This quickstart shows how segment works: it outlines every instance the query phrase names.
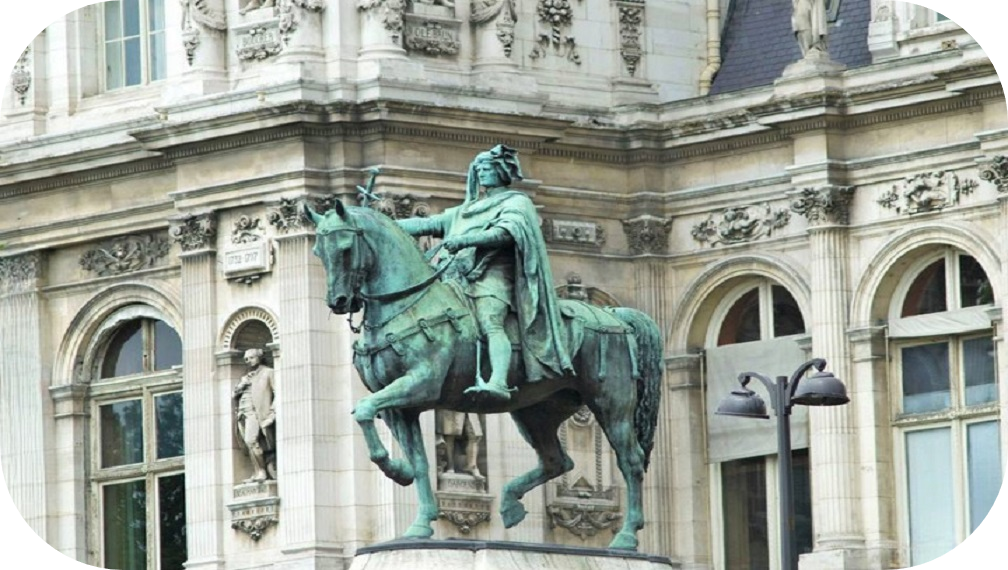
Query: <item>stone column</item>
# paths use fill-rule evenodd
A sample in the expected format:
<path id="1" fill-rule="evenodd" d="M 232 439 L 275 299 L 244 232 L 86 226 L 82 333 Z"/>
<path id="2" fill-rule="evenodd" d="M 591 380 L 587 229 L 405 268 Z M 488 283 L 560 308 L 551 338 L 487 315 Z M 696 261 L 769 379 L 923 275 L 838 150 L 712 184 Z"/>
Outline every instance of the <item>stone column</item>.
<path id="1" fill-rule="evenodd" d="M 165 2 L 166 18 L 169 23 L 180 22 L 180 29 L 172 25 L 166 32 L 175 38 L 169 45 L 169 75 L 172 79 L 172 88 L 166 91 L 166 100 L 183 100 L 191 96 L 225 91 L 228 87 L 227 22 L 224 0 L 180 0 L 180 2 Z M 183 54 L 176 51 L 181 43 Z"/>
<path id="2" fill-rule="evenodd" d="M 279 63 L 294 63 L 300 65 L 307 63 L 322 63 L 325 55 L 322 43 L 322 29 L 321 14 L 326 8 L 326 0 L 277 0 L 277 6 L 280 18 L 280 32 L 284 42 L 284 48 L 277 58 Z"/>
<path id="3" fill-rule="evenodd" d="M 514 30 L 517 19 L 516 0 L 494 0 L 489 2 L 474 2 L 470 18 L 475 34 L 475 60 L 472 68 L 477 72 L 490 71 L 515 71 L 518 66 L 511 58 L 514 41 Z"/>
<path id="4" fill-rule="evenodd" d="M 279 324 L 284 355 L 275 362 L 277 401 L 277 478 L 281 503 L 281 514 L 278 528 L 285 566 L 309 564 L 317 568 L 341 567 L 341 557 L 353 555 L 354 547 L 362 545 L 365 538 L 345 549 L 343 544 L 356 538 L 359 513 L 356 506 L 368 491 L 356 489 L 352 410 L 354 385 L 359 383 L 351 372 L 350 334 L 342 319 L 333 318 L 324 302 L 326 288 L 324 270 L 319 260 L 313 256 L 314 230 L 300 215 L 297 200 L 284 199 L 267 217 L 278 230 L 276 260 L 273 276 L 277 280 Z"/>
<path id="5" fill-rule="evenodd" d="M 47 391 L 51 358 L 45 349 L 43 303 L 39 291 L 43 268 L 42 253 L 33 252 L 20 255 L 0 258 L 0 378 L 0 460 L 7 489 L 21 515 L 36 534 L 44 540 L 49 538 L 47 526 L 47 462 L 52 460 L 50 440 L 45 426 L 51 413 Z"/>
<path id="6" fill-rule="evenodd" d="M 169 236 L 180 245 L 182 305 L 183 382 L 185 430 L 184 435 L 186 470 L 187 569 L 223 569 L 225 562 L 223 555 L 223 531 L 226 527 L 222 513 L 225 504 L 223 458 L 229 457 L 230 441 L 226 445 L 221 441 L 219 423 L 226 412 L 228 401 L 215 378 L 216 298 L 216 215 L 211 212 L 183 215 L 170 220 Z"/>
<path id="7" fill-rule="evenodd" d="M 54 408 L 53 454 L 61 460 L 53 465 L 51 490 L 54 503 L 60 507 L 53 513 L 51 527 L 53 531 L 48 541 L 57 550 L 74 560 L 84 561 L 88 558 L 87 537 L 87 476 L 86 435 L 91 424 L 86 400 L 87 386 L 81 382 L 67 380 L 49 389 Z"/>
<path id="8" fill-rule="evenodd" d="M 671 512 L 671 520 L 649 519 L 648 526 L 657 535 L 653 552 L 674 557 L 682 562 L 683 568 L 710 568 L 711 562 L 709 483 L 704 434 L 702 429 L 704 409 L 701 376 L 702 355 L 697 354 L 682 354 L 665 357 L 666 375 L 655 448 L 648 477 L 652 482 L 648 489 L 649 501 L 657 507 L 652 512 L 652 517 Z"/>
<path id="9" fill-rule="evenodd" d="M 858 478 L 856 441 L 854 437 L 853 406 L 846 405 L 834 407 L 811 407 L 810 412 L 810 455 L 813 502 L 814 553 L 802 557 L 802 561 L 816 568 L 849 568 L 852 548 L 864 548 L 858 517 Z M 848 253 L 847 225 L 853 188 L 827 185 L 816 189 L 806 188 L 795 194 L 791 209 L 808 218 L 811 262 L 811 330 L 814 356 L 827 359 L 827 368 L 843 381 L 850 383 L 849 353 L 846 335 L 850 287 L 847 273 Z"/>
<path id="10" fill-rule="evenodd" d="M 408 59 L 406 52 L 402 46 L 404 29 L 405 9 L 406 2 L 402 0 L 357 0 L 356 4 L 360 18 L 360 46 L 357 71 L 359 80 L 371 80 L 379 78 L 414 80 L 423 79 L 423 66 Z"/>
<path id="11" fill-rule="evenodd" d="M 891 505 L 897 504 L 893 482 L 893 440 L 890 422 L 890 405 L 887 368 L 886 336 L 884 327 L 866 327 L 849 330 L 851 364 L 849 368 L 850 378 L 844 378 L 851 401 L 848 406 L 855 415 L 858 428 L 856 438 L 859 456 L 861 495 L 860 500 L 865 546 L 865 557 L 861 567 L 883 569 L 892 567 L 898 545 L 896 535 L 897 519 Z"/>

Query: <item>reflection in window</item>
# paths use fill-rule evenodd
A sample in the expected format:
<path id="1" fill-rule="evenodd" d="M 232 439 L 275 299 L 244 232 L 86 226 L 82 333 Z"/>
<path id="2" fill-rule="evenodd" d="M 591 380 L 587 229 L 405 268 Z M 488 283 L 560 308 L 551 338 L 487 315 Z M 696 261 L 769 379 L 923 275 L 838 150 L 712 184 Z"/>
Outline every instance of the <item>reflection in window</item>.
<path id="1" fill-rule="evenodd" d="M 181 391 L 156 397 L 155 402 L 157 445 L 157 458 L 161 459 L 180 456 L 184 454 L 183 433 L 183 404 Z"/>
<path id="2" fill-rule="evenodd" d="M 178 333 L 163 321 L 152 319 L 134 319 L 119 326 L 108 346 L 101 370 L 101 378 L 108 378 L 126 376 L 160 370 L 166 370 L 174 366 L 182 364 L 182 344 Z"/>
<path id="3" fill-rule="evenodd" d="M 902 359 L 903 411 L 907 413 L 927 412 L 948 409 L 951 404 L 949 374 L 949 356 L 947 343 L 935 343 L 931 344 L 902 348 Z"/>
<path id="4" fill-rule="evenodd" d="M 102 467 L 108 467 L 140 463 L 144 460 L 143 453 L 143 428 L 141 400 L 137 399 L 100 406 L 101 449 Z"/>
<path id="5" fill-rule="evenodd" d="M 181 340 L 176 331 L 162 321 L 154 321 L 154 345 L 155 363 L 154 370 L 165 370 L 182 363 L 182 347 Z"/>
<path id="6" fill-rule="evenodd" d="M 963 372 L 965 387 L 965 405 L 970 406 L 993 402 L 997 399 L 996 376 L 994 362 L 994 348 L 993 337 L 986 336 L 963 341 Z"/>
<path id="7" fill-rule="evenodd" d="M 901 315 L 903 317 L 941 312 L 947 310 L 946 297 L 945 260 L 942 259 L 931 264 L 922 271 L 913 282 L 905 298 Z"/>
<path id="8" fill-rule="evenodd" d="M 970 532 L 974 531 L 986 516 L 992 506 L 1001 486 L 1001 469 L 998 421 L 986 421 L 967 425 L 967 460 Z"/>
<path id="9" fill-rule="evenodd" d="M 774 337 L 779 337 L 805 333 L 805 324 L 801 313 L 796 301 L 786 288 L 775 284 L 772 289 Z"/>
<path id="10" fill-rule="evenodd" d="M 944 458 L 951 458 L 951 431 L 948 427 L 908 432 L 906 436 L 906 462 L 910 516 L 909 525 L 911 548 L 911 565 L 917 565 L 932 560 L 948 552 L 956 546 L 955 515 L 953 496 L 953 464 Z"/>
<path id="11" fill-rule="evenodd" d="M 122 570 L 145 570 L 147 566 L 147 538 L 146 493 L 144 480 L 102 486 L 104 553 L 103 567 Z"/>
<path id="12" fill-rule="evenodd" d="M 107 354 L 103 364 L 102 377 L 105 378 L 137 374 L 144 371 L 144 364 L 143 337 L 140 319 L 123 324 L 110 342 Z"/>
<path id="13" fill-rule="evenodd" d="M 106 89 L 112 90 L 166 78 L 165 20 L 164 0 L 112 0 L 104 3 L 104 52 Z"/>
<path id="14" fill-rule="evenodd" d="M 769 568 L 769 543 L 765 457 L 756 457 L 722 463 L 722 493 L 724 526 L 725 564 L 726 570 L 757 570 Z"/>
<path id="15" fill-rule="evenodd" d="M 755 288 L 746 293 L 734 303 L 723 321 L 718 340 L 718 346 L 761 340 L 760 330 L 759 289 Z"/>
<path id="16" fill-rule="evenodd" d="M 972 256 L 959 255 L 960 307 L 968 307 L 993 304 L 993 291 L 990 281 L 980 265 Z"/>
<path id="17" fill-rule="evenodd" d="M 183 570 L 186 559 L 186 527 L 185 504 L 185 486 L 183 474 L 178 474 L 158 478 L 159 546 L 160 570 Z"/>

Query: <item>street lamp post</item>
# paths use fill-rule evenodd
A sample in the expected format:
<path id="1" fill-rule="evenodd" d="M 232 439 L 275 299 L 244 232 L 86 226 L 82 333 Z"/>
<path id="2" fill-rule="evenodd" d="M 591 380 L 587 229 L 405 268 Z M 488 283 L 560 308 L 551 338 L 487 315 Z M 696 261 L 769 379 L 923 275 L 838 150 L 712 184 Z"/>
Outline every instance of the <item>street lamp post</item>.
<path id="1" fill-rule="evenodd" d="M 745 372 L 739 375 L 740 389 L 733 391 L 719 403 L 716 414 L 769 419 L 764 401 L 747 386 L 752 377 L 758 380 L 767 388 L 777 421 L 780 511 L 781 570 L 797 570 L 797 554 L 794 539 L 795 529 L 790 427 L 791 408 L 796 404 L 811 406 L 829 406 L 842 405 L 849 402 L 844 384 L 830 372 L 823 372 L 827 362 L 820 357 L 804 363 L 789 377 L 779 376 L 774 380 L 756 372 Z M 802 378 L 812 367 L 818 371 L 807 378 Z"/>

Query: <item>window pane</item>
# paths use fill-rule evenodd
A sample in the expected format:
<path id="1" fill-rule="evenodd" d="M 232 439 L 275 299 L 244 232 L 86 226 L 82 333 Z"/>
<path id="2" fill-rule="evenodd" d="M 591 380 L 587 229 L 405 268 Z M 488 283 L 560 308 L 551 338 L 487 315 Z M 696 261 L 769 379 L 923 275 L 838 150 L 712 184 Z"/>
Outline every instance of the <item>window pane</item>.
<path id="1" fill-rule="evenodd" d="M 106 84 L 106 89 L 111 90 L 123 87 L 122 45 L 118 40 L 105 45 Z"/>
<path id="2" fill-rule="evenodd" d="M 114 335 L 106 353 L 102 368 L 102 378 L 106 378 L 136 374 L 143 372 L 143 340 L 141 330 L 142 321 L 138 319 L 123 324 Z"/>
<path id="3" fill-rule="evenodd" d="M 986 516 L 992 506 L 1001 486 L 1001 465 L 999 447 L 999 424 L 996 420 L 968 425 L 967 431 L 970 532 L 974 531 Z"/>
<path id="4" fill-rule="evenodd" d="M 902 317 L 941 312 L 947 310 L 945 275 L 945 262 L 943 258 L 928 266 L 917 276 L 907 293 L 902 310 Z"/>
<path id="5" fill-rule="evenodd" d="M 765 461 L 763 457 L 728 462 L 722 463 L 722 482 L 725 558 L 726 570 L 753 570 L 769 568 L 769 553 L 766 488 Z"/>
<path id="6" fill-rule="evenodd" d="M 141 46 L 139 38 L 128 39 L 123 42 L 125 70 L 125 84 L 128 86 L 137 85 L 142 82 L 141 55 Z"/>
<path id="7" fill-rule="evenodd" d="M 121 8 L 121 4 L 119 0 L 105 2 L 104 8 L 105 28 L 105 39 L 110 40 L 120 38 L 122 25 L 120 12 Z"/>
<path id="8" fill-rule="evenodd" d="M 158 459 L 180 456 L 184 454 L 183 433 L 183 398 L 181 392 L 176 392 L 155 397 L 156 423 L 157 455 Z"/>
<path id="9" fill-rule="evenodd" d="M 796 302 L 787 289 L 781 286 L 772 286 L 774 336 L 778 337 L 805 333 L 805 326 L 802 315 Z"/>
<path id="10" fill-rule="evenodd" d="M 185 486 L 183 474 L 162 477 L 158 479 L 159 550 L 160 563 L 159 570 L 183 570 L 183 563 L 187 560 L 186 539 Z"/>
<path id="11" fill-rule="evenodd" d="M 156 81 L 165 78 L 166 74 L 165 36 L 164 32 L 159 32 L 149 36 L 150 77 L 150 81 Z"/>
<path id="12" fill-rule="evenodd" d="M 164 7 L 163 0 L 148 0 L 148 31 L 157 31 L 164 30 L 165 26 Z"/>
<path id="13" fill-rule="evenodd" d="M 906 433 L 910 540 L 911 564 L 916 565 L 935 559 L 951 550 L 956 546 L 950 428 L 941 428 Z"/>
<path id="14" fill-rule="evenodd" d="M 963 341 L 963 357 L 965 392 L 965 402 L 968 406 L 997 401 L 994 359 L 994 346 L 992 337 L 984 337 Z"/>
<path id="15" fill-rule="evenodd" d="M 171 366 L 182 364 L 182 346 L 180 338 L 174 329 L 162 321 L 154 321 L 155 353 L 155 370 L 165 370 L 171 368 Z"/>
<path id="16" fill-rule="evenodd" d="M 951 406 L 950 393 L 948 343 L 936 343 L 925 345 L 902 348 L 902 357 L 903 409 L 904 413 L 919 413 L 947 409 Z"/>
<path id="17" fill-rule="evenodd" d="M 960 302 L 962 307 L 978 306 L 993 303 L 993 291 L 989 279 L 978 262 L 972 256 L 959 255 Z"/>
<path id="18" fill-rule="evenodd" d="M 146 494 L 144 481 L 140 480 L 122 484 L 106 485 L 103 489 L 104 567 L 122 570 L 143 570 L 147 568 L 146 552 L 147 548 L 146 537 Z"/>
<path id="19" fill-rule="evenodd" d="M 139 463 L 143 461 L 143 434 L 141 401 L 137 399 L 100 406 L 100 426 L 102 466 L 107 467 Z"/>
<path id="20" fill-rule="evenodd" d="M 123 0 L 123 22 L 124 36 L 128 37 L 140 35 L 140 21 L 139 0 Z"/>
<path id="21" fill-rule="evenodd" d="M 718 340 L 719 346 L 760 340 L 760 326 L 759 293 L 758 288 L 754 288 L 745 294 L 731 307 L 722 324 Z"/>

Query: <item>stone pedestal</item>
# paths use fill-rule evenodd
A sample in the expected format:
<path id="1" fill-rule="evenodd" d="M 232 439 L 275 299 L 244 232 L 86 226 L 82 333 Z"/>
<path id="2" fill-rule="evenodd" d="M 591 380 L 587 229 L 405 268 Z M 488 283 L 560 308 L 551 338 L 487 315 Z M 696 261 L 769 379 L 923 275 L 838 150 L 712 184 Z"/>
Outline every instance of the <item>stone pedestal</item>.
<path id="1" fill-rule="evenodd" d="M 359 549 L 349 570 L 377 570 L 409 568 L 413 570 L 450 570 L 473 569 L 517 570 L 545 568 L 589 570 L 677 570 L 681 565 L 663 557 L 632 552 L 542 544 L 496 541 L 451 540 L 442 541 L 432 540 L 396 540 Z"/>
<path id="2" fill-rule="evenodd" d="M 232 518 L 232 528 L 246 533 L 254 540 L 258 541 L 269 527 L 278 523 L 279 499 L 277 491 L 277 483 L 273 479 L 268 481 L 244 483 L 236 486 L 234 490 L 234 501 L 228 505 Z"/>
<path id="3" fill-rule="evenodd" d="M 454 524 L 462 534 L 468 535 L 476 525 L 490 521 L 491 515 L 492 497 L 486 493 L 486 479 L 463 473 L 439 473 L 438 478 L 438 490 L 436 494 L 438 502 L 438 516 Z"/>

